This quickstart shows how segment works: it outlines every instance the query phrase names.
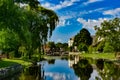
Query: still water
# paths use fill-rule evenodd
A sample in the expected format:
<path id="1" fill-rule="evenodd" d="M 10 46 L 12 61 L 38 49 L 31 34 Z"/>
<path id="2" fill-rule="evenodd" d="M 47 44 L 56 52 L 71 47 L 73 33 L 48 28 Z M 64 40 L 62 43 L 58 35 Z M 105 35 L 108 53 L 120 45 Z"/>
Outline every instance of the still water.
<path id="1" fill-rule="evenodd" d="M 120 80 L 120 67 L 119 63 L 113 62 L 107 60 L 99 59 L 95 60 L 86 58 L 81 58 L 77 56 L 75 56 L 68 59 L 57 59 L 45 60 L 37 63 L 41 65 L 41 66 L 38 67 L 36 71 L 36 69 L 30 71 L 29 69 L 24 70 L 22 73 L 18 74 L 17 74 L 14 76 L 8 79 L 4 79 L 7 80 Z"/>

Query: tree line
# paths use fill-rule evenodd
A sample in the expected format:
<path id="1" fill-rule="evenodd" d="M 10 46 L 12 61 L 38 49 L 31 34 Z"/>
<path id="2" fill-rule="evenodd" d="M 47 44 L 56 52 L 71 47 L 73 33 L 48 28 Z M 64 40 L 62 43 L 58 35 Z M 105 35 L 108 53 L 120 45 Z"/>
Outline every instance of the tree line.
<path id="1" fill-rule="evenodd" d="M 79 51 L 83 51 L 92 53 L 93 51 L 96 52 L 103 52 L 107 53 L 112 52 L 120 52 L 120 18 L 115 18 L 113 19 L 106 21 L 108 20 L 106 20 L 102 22 L 100 26 L 94 26 L 94 28 L 96 31 L 95 35 L 94 37 L 90 35 L 90 34 L 88 30 L 84 28 L 80 30 L 80 31 L 76 36 L 75 34 L 73 46 L 71 47 L 77 46 L 77 47 Z"/>

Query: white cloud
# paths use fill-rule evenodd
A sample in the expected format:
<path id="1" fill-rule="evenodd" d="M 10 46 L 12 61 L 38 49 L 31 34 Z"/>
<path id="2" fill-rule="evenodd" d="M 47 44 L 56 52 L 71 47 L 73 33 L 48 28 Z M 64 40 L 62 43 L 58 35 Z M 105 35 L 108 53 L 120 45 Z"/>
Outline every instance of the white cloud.
<path id="1" fill-rule="evenodd" d="M 56 43 L 57 42 L 62 42 L 62 39 L 57 39 Z"/>
<path id="2" fill-rule="evenodd" d="M 55 73 L 49 72 L 45 72 L 45 76 L 48 76 L 54 80 L 73 80 L 73 79 L 77 80 L 78 78 L 77 77 L 70 74 L 61 73 L 53 72 Z"/>
<path id="3" fill-rule="evenodd" d="M 69 12 L 68 11 L 67 16 L 60 16 L 59 18 L 59 22 L 58 27 L 63 26 L 70 25 L 71 24 L 69 20 L 68 22 L 69 19 L 78 17 L 79 16 L 86 15 L 84 14 L 89 14 L 95 12 L 97 12 L 103 10 L 103 8 L 100 8 L 96 9 L 87 11 L 83 11 L 78 13 L 76 12 Z"/>
<path id="4" fill-rule="evenodd" d="M 70 25 L 70 21 L 62 20 L 60 20 L 58 25 L 56 26 L 59 27 L 69 25 Z"/>
<path id="5" fill-rule="evenodd" d="M 86 20 L 82 18 L 78 18 L 77 21 L 81 23 L 83 26 L 83 28 L 85 28 L 89 30 L 93 35 L 94 31 L 95 33 L 94 26 L 96 26 L 100 27 L 101 23 L 105 20 L 110 20 L 107 18 L 100 18 L 96 20 L 94 19 L 90 19 Z"/>
<path id="6" fill-rule="evenodd" d="M 45 2 L 47 3 L 41 4 L 41 5 L 47 8 L 54 10 L 58 10 L 66 7 L 71 6 L 76 2 L 80 0 L 66 0 L 64 1 L 62 3 L 62 0 L 59 4 L 55 5 L 51 3 Z"/>
<path id="7" fill-rule="evenodd" d="M 70 21 L 67 21 L 67 20 L 72 18 L 72 16 L 61 16 L 59 19 L 59 23 L 57 27 L 63 26 L 70 25 Z"/>
<path id="8" fill-rule="evenodd" d="M 102 0 L 87 0 L 89 1 L 82 3 L 85 5 L 86 5 L 97 2 L 104 1 Z"/>
<path id="9" fill-rule="evenodd" d="M 117 17 L 115 16 L 119 17 L 118 16 L 120 17 L 120 8 L 115 8 L 117 9 L 108 10 L 103 12 L 104 15 L 111 15 Z"/>
<path id="10" fill-rule="evenodd" d="M 89 14 L 95 12 L 99 12 L 103 10 L 103 8 L 97 8 L 99 9 L 90 10 L 86 11 L 86 10 L 79 13 L 78 15 L 84 15 Z"/>

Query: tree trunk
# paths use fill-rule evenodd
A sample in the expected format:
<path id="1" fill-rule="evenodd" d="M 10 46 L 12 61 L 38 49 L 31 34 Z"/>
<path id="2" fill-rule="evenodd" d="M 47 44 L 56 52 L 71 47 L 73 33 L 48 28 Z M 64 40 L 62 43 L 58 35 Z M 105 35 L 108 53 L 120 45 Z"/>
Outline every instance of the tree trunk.
<path id="1" fill-rule="evenodd" d="M 6 57 L 7 55 L 7 59 L 9 59 L 9 54 L 8 51 Z"/>

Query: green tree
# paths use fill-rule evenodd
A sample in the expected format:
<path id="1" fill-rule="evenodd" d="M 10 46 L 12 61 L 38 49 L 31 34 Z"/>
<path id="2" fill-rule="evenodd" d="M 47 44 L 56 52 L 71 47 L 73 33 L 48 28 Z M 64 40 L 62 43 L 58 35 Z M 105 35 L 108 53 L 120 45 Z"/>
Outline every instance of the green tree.
<path id="1" fill-rule="evenodd" d="M 114 18 L 113 20 L 105 21 L 101 24 L 101 27 L 99 27 L 95 26 L 96 30 L 97 30 L 96 35 L 102 38 L 104 38 L 104 40 L 109 42 L 111 45 L 112 46 L 114 47 L 114 51 L 117 52 L 119 52 L 120 50 L 120 18 Z"/>
<path id="2" fill-rule="evenodd" d="M 105 41 L 104 40 L 98 43 L 100 44 L 97 45 L 97 49 L 96 50 L 100 52 L 103 52 L 103 49 L 105 45 Z"/>
<path id="3" fill-rule="evenodd" d="M 29 52 L 28 52 L 29 54 L 29 58 L 30 56 L 30 55 L 34 52 L 32 51 L 39 47 L 39 49 L 46 43 L 48 36 L 50 37 L 52 34 L 53 29 L 54 31 L 56 24 L 57 26 L 58 19 L 57 15 L 51 10 L 49 10 L 40 6 L 37 6 L 39 7 L 35 10 L 31 10 L 30 8 L 30 11 L 27 17 L 28 19 L 28 27 L 29 25 L 28 29 L 29 37 L 28 39 L 31 40 L 28 44 Z M 40 53 L 42 52 L 40 52 L 41 50 L 39 50 L 39 52 Z M 31 17 L 32 16 L 34 17 Z"/>
<path id="4" fill-rule="evenodd" d="M 55 44 L 57 49 L 60 49 L 58 50 L 62 49 L 64 51 L 68 51 L 68 44 L 66 43 L 61 43 L 59 42 Z"/>
<path id="5" fill-rule="evenodd" d="M 82 43 L 81 44 L 80 43 L 78 47 L 79 51 L 88 51 L 88 49 L 86 45 L 87 44 Z"/>
<path id="6" fill-rule="evenodd" d="M 89 31 L 87 29 L 84 28 L 76 35 L 74 39 L 74 43 L 73 44 L 78 47 L 78 45 L 80 50 L 83 50 L 84 48 L 83 47 L 80 47 L 80 46 L 84 46 L 84 47 L 86 46 L 89 47 L 92 44 L 92 37 L 90 35 Z M 85 49 L 85 51 L 89 49 Z M 82 49 L 80 49 L 80 48 L 82 48 Z M 81 45 L 79 46 L 79 45 Z"/>
<path id="7" fill-rule="evenodd" d="M 114 50 L 113 46 L 110 46 L 112 45 L 108 42 L 106 42 L 104 47 L 103 50 L 105 52 L 113 52 Z"/>
<path id="8" fill-rule="evenodd" d="M 52 52 L 54 52 L 56 48 L 56 46 L 54 42 L 48 42 L 48 46 Z"/>
<path id="9" fill-rule="evenodd" d="M 42 46 L 47 40 L 49 34 L 49 38 L 52 34 L 53 29 L 54 31 L 56 24 L 57 26 L 58 21 L 58 17 L 54 11 L 44 8 L 40 6 L 38 1 L 36 0 L 16 0 L 14 3 L 14 0 L 0 0 L 0 30 L 3 29 L 9 29 L 9 30 L 14 32 L 18 35 L 20 40 L 21 46 L 25 46 L 25 47 L 28 52 L 26 53 L 30 56 L 28 57 L 31 58 L 31 54 L 32 56 L 34 50 L 38 48 L 41 49 Z M 29 6 L 22 7 L 18 4 L 23 3 L 29 4 Z M 15 3 L 18 2 L 17 4 Z M 40 49 L 39 52 L 41 51 Z"/>
<path id="10" fill-rule="evenodd" d="M 12 32 L 9 30 L 3 30 L 3 28 L 1 32 L 0 30 L 0 48 L 5 54 L 6 52 L 8 59 L 9 57 L 9 52 L 15 51 L 14 52 L 13 56 L 14 54 L 14 57 L 20 57 L 20 54 L 18 53 L 18 49 L 20 45 L 19 39 L 18 35 L 13 32 Z"/>
<path id="11" fill-rule="evenodd" d="M 80 77 L 81 80 L 89 80 L 90 77 L 92 72 L 93 72 L 93 69 L 91 65 L 87 59 L 80 59 L 78 63 L 77 61 L 77 64 L 74 64 L 73 67 L 75 74 L 79 77 Z"/>

